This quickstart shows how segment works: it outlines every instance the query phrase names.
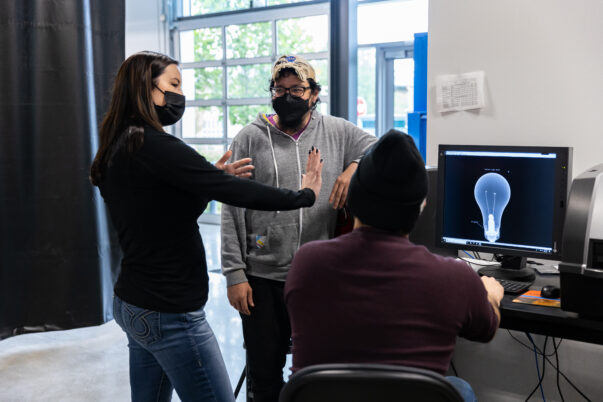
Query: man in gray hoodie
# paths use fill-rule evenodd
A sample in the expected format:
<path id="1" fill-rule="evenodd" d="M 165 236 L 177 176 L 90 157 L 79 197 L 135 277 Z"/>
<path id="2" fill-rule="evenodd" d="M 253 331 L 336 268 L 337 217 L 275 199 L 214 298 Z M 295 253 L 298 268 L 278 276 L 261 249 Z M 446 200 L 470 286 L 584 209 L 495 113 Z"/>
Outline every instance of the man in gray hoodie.
<path id="1" fill-rule="evenodd" d="M 307 61 L 297 56 L 281 56 L 272 69 L 271 85 L 272 105 L 276 115 L 260 114 L 256 120 L 242 129 L 232 142 L 233 160 L 250 157 L 255 168 L 251 179 L 278 187 L 299 189 L 307 153 L 317 147 L 323 157 L 323 189 L 313 207 L 294 211 L 281 211 L 273 212 L 249 210 L 222 205 L 222 268 L 227 280 L 228 296 L 231 305 L 241 313 L 244 338 L 247 350 L 248 379 L 255 402 L 276 401 L 283 383 L 283 370 L 291 334 L 289 319 L 283 297 L 283 288 L 294 254 L 301 245 L 309 241 L 330 239 L 334 234 L 337 210 L 345 205 L 350 180 L 360 159 L 376 138 L 343 119 L 320 114 L 316 109 L 321 86 L 316 81 L 315 71 Z"/>

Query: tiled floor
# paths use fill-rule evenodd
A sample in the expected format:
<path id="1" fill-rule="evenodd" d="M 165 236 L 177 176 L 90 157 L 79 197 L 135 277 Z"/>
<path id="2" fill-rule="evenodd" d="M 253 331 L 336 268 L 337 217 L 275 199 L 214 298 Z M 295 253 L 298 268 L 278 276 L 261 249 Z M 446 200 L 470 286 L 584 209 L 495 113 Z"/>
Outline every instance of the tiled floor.
<path id="1" fill-rule="evenodd" d="M 32 401 L 103 401 L 112 402 L 129 401 L 128 359 L 127 342 L 124 334 L 113 320 L 101 326 L 62 331 L 21 335 L 0 341 L 0 402 Z M 234 390 L 245 363 L 241 322 L 238 313 L 229 305 L 226 295 L 225 281 L 220 272 L 220 248 L 219 225 L 201 225 L 201 231 L 206 250 L 210 280 L 209 299 L 206 309 L 207 316 L 220 345 Z M 243 386 L 238 401 L 245 401 L 245 386 Z M 175 392 L 173 401 L 180 401 Z"/>

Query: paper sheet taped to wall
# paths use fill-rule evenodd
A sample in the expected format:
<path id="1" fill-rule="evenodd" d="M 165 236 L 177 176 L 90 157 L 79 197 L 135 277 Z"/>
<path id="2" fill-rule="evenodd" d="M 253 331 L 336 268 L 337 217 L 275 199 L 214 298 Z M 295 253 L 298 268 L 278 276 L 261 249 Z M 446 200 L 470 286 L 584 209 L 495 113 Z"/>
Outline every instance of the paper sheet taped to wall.
<path id="1" fill-rule="evenodd" d="M 462 74 L 452 75 L 441 75 L 436 77 L 436 99 L 439 112 L 445 112 L 466 110 L 484 108 L 484 71 L 477 71 Z"/>

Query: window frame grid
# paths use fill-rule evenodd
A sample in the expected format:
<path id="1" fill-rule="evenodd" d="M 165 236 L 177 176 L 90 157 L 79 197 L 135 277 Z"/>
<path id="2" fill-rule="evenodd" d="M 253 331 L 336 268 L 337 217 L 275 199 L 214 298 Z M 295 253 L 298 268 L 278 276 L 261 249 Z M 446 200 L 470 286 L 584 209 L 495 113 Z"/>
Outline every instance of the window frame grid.
<path id="1" fill-rule="evenodd" d="M 330 24 L 330 6 L 328 1 L 316 1 L 309 3 L 296 3 L 288 5 L 281 5 L 258 9 L 249 9 L 227 12 L 204 16 L 184 17 L 172 19 L 169 36 L 172 53 L 177 60 L 181 60 L 180 32 L 199 29 L 220 27 L 222 38 L 222 58 L 218 60 L 211 60 L 180 63 L 180 69 L 220 67 L 222 71 L 222 97 L 215 99 L 202 99 L 186 100 L 186 107 L 201 107 L 212 106 L 221 108 L 223 117 L 222 126 L 222 136 L 213 138 L 183 137 L 182 120 L 174 126 L 174 135 L 182 139 L 185 143 L 193 145 L 222 145 L 225 153 L 234 138 L 228 136 L 229 114 L 229 108 L 233 106 L 260 105 L 271 105 L 271 97 L 266 87 L 266 96 L 254 98 L 228 98 L 228 68 L 235 66 L 261 64 L 274 64 L 278 56 L 278 30 L 277 21 L 281 20 L 326 15 Z M 270 21 L 272 38 L 272 55 L 252 58 L 245 58 L 227 59 L 227 44 L 226 27 L 231 25 L 251 24 Z M 309 60 L 326 60 L 330 70 L 330 31 L 328 33 L 326 51 L 299 54 Z M 210 214 L 203 214 L 201 220 L 207 223 L 219 223 L 219 215 Z M 322 93 L 323 103 L 330 104 L 330 91 Z M 175 15 L 181 5 L 178 0 Z M 265 77 L 267 87 L 269 77 Z"/>
<path id="2" fill-rule="evenodd" d="M 221 13 L 214 15 L 177 18 L 173 22 L 170 33 L 174 56 L 178 61 L 181 57 L 180 40 L 180 32 L 199 29 L 220 27 L 222 38 L 222 59 L 180 63 L 180 69 L 220 67 L 222 71 L 222 97 L 215 99 L 198 99 L 186 101 L 186 107 L 198 107 L 213 106 L 222 108 L 223 116 L 222 129 L 222 137 L 210 138 L 183 137 L 182 123 L 178 122 L 175 127 L 175 135 L 188 143 L 194 144 L 207 143 L 216 144 L 221 140 L 226 149 L 233 137 L 228 137 L 228 107 L 233 106 L 258 105 L 271 105 L 271 98 L 267 91 L 265 97 L 249 98 L 228 98 L 228 67 L 233 66 L 260 64 L 273 64 L 277 60 L 278 36 L 277 21 L 281 20 L 326 15 L 328 20 L 330 10 L 328 2 L 322 2 L 305 3 L 275 6 L 275 9 L 250 9 Z M 226 54 L 227 47 L 226 34 L 226 27 L 230 25 L 238 25 L 258 23 L 259 22 L 270 22 L 272 34 L 272 55 L 253 58 L 245 58 L 227 59 Z M 329 50 L 329 38 L 327 38 L 327 50 L 321 52 L 301 53 L 307 60 L 326 60 L 328 65 L 330 64 Z M 330 104 L 330 96 L 328 92 L 321 96 L 326 104 Z"/>

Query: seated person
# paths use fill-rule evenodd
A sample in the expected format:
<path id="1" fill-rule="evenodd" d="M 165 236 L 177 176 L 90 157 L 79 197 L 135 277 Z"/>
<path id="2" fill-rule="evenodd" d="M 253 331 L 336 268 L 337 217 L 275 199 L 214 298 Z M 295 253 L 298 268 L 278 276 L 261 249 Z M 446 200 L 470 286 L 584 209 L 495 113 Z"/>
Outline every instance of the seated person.
<path id="1" fill-rule="evenodd" d="M 350 183 L 348 204 L 355 217 L 354 231 L 331 240 L 309 242 L 301 247 L 295 256 L 285 284 L 285 299 L 291 320 L 293 348 L 293 372 L 310 365 L 330 363 L 368 363 L 395 364 L 428 369 L 444 375 L 449 367 L 457 336 L 480 342 L 489 342 L 494 336 L 500 321 L 499 305 L 505 291 L 493 278 L 480 277 L 465 262 L 432 254 L 425 247 L 412 244 L 407 237 L 418 217 L 427 193 L 427 178 L 423 160 L 410 136 L 392 129 L 376 143 L 361 161 Z M 476 398 L 469 385 L 455 376 L 451 381 L 467 401 Z"/>

